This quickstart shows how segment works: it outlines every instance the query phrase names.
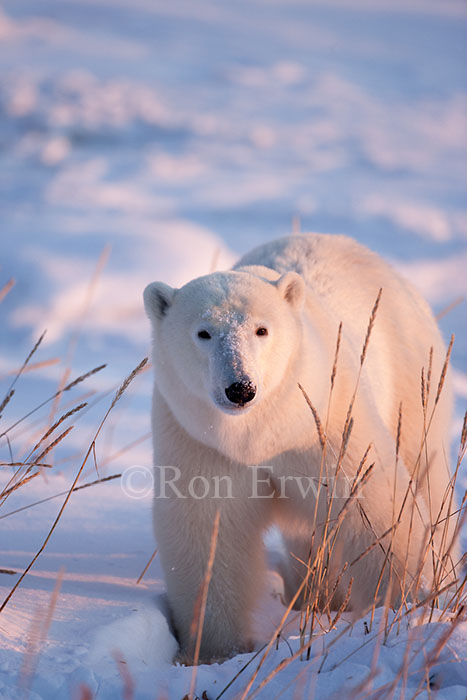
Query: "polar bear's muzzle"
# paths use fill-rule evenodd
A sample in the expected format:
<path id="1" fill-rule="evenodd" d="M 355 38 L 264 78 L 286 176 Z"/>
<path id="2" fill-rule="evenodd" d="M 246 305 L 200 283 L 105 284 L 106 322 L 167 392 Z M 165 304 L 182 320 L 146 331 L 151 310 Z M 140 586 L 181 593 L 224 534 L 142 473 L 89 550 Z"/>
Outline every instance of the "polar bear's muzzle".
<path id="1" fill-rule="evenodd" d="M 209 371 L 211 390 L 211 396 L 216 406 L 226 413 L 235 414 L 246 413 L 259 399 L 261 383 L 257 370 L 258 360 L 254 354 L 254 350 L 239 333 L 229 332 L 225 333 L 219 340 L 216 350 L 211 357 Z"/>
<path id="2" fill-rule="evenodd" d="M 249 379 L 245 378 L 240 381 L 235 382 L 225 389 L 225 394 L 230 403 L 242 407 L 253 400 L 255 398 L 257 391 L 255 384 Z"/>
<path id="3" fill-rule="evenodd" d="M 237 378 L 233 381 L 227 381 L 228 386 L 222 386 L 222 384 L 213 392 L 212 398 L 216 406 L 225 413 L 238 415 L 248 412 L 257 401 L 259 397 L 260 392 L 258 387 L 254 380 L 247 376 Z"/>

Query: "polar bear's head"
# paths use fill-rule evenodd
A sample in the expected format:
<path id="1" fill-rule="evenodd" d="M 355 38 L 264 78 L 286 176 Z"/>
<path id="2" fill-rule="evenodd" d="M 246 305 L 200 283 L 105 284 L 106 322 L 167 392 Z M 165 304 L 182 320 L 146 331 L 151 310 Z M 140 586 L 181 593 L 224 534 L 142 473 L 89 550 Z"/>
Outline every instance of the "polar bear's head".
<path id="1" fill-rule="evenodd" d="M 159 282 L 149 284 L 144 293 L 145 307 L 153 326 L 154 338 L 153 356 L 158 387 L 171 407 L 180 402 L 189 405 L 193 397 L 227 414 L 238 415 L 246 413 L 271 393 L 281 382 L 299 340 L 300 330 L 300 312 L 305 296 L 305 286 L 302 276 L 290 271 L 274 280 L 244 270 L 214 273 L 194 280 L 178 290 Z"/>

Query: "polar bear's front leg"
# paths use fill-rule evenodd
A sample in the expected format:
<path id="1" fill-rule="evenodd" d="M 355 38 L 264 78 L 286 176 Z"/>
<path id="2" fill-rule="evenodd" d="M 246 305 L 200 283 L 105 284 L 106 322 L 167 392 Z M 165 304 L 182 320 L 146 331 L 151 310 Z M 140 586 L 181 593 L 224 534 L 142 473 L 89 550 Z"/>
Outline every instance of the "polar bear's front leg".
<path id="1" fill-rule="evenodd" d="M 213 529 L 217 508 L 220 512 L 219 527 L 203 625 L 199 661 L 206 662 L 224 659 L 237 653 L 252 650 L 250 622 L 252 608 L 261 590 L 265 568 L 262 535 L 267 517 L 257 501 L 246 498 L 222 499 L 207 498 L 198 500 L 189 497 L 161 500 L 155 504 L 155 526 L 160 556 L 166 579 L 168 597 L 175 629 L 180 645 L 180 658 L 192 663 L 199 621 L 201 593 L 205 580 L 209 557 L 213 542 Z"/>

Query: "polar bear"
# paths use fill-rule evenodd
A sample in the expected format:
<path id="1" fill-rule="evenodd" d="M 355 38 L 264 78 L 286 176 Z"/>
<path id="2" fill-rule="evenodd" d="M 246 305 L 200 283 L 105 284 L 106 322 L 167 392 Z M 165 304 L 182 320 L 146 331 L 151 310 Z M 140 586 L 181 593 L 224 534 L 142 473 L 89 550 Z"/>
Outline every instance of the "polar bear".
<path id="1" fill-rule="evenodd" d="M 272 523 L 282 528 L 287 554 L 282 569 L 287 600 L 297 606 L 315 594 L 318 606 L 364 610 L 375 600 L 392 602 L 424 595 L 435 579 L 440 587 L 454 579 L 454 527 L 445 516 L 452 501 L 448 463 L 452 395 L 448 370 L 440 396 L 435 399 L 447 352 L 431 311 L 419 294 L 378 256 L 346 236 L 303 233 L 272 241 L 248 253 L 229 271 L 205 275 L 176 290 L 161 282 L 150 283 L 144 291 L 145 308 L 152 324 L 155 383 L 152 416 L 155 470 L 154 524 L 174 626 L 184 659 L 192 660 L 203 589 L 209 584 L 203 622 L 199 660 L 208 662 L 252 649 L 251 614 L 262 588 L 265 568 L 262 534 Z M 419 395 L 422 369 L 424 373 L 425 410 Z M 218 532 L 212 532 L 219 511 Z M 378 309 L 373 307 L 381 289 Z"/>

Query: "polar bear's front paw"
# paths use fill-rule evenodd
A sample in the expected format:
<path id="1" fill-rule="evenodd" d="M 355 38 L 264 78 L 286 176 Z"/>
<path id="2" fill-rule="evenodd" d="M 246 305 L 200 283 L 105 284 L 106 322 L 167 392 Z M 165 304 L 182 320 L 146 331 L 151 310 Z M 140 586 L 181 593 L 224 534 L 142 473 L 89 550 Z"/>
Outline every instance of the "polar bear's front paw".
<path id="1" fill-rule="evenodd" d="M 197 665 L 207 665 L 216 663 L 220 664 L 229 659 L 240 654 L 251 653 L 254 649 L 254 643 L 251 639 L 246 642 L 229 649 L 220 651 L 214 650 L 211 652 L 201 649 L 197 663 Z M 194 654 L 180 648 L 174 659 L 173 663 L 177 665 L 192 666 L 194 665 Z"/>
<path id="2" fill-rule="evenodd" d="M 194 666 L 194 659 L 193 654 L 190 654 L 181 650 L 180 650 L 174 659 L 174 665 L 190 666 Z M 221 663 L 225 661 L 229 658 L 235 654 L 224 656 L 212 656 L 200 655 L 197 661 L 197 665 L 207 665 L 215 663 Z"/>

